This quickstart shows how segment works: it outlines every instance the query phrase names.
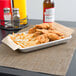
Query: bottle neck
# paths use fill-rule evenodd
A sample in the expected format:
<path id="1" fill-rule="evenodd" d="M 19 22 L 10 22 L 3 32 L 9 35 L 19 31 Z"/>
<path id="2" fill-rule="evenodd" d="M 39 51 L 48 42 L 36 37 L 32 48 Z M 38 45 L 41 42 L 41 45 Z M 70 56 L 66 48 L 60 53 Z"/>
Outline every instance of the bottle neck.
<path id="1" fill-rule="evenodd" d="M 54 3 L 54 0 L 44 0 L 45 3 Z"/>
<path id="2" fill-rule="evenodd" d="M 51 0 L 44 0 L 44 2 L 51 2 Z"/>
<path id="3" fill-rule="evenodd" d="M 54 8 L 54 0 L 44 0 L 43 4 L 45 8 Z"/>

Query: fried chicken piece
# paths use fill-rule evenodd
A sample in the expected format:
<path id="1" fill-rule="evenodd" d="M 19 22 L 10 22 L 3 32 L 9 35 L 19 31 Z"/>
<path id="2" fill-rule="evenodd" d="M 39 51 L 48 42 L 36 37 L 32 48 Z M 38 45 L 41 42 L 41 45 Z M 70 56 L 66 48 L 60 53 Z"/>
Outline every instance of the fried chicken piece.
<path id="1" fill-rule="evenodd" d="M 64 34 L 56 30 L 49 30 L 48 29 L 49 33 L 53 33 L 58 35 L 59 36 L 63 36 Z"/>
<path id="2" fill-rule="evenodd" d="M 39 36 L 40 34 L 41 36 L 41 32 L 36 32 L 32 35 L 35 37 Z"/>
<path id="3" fill-rule="evenodd" d="M 34 28 L 30 28 L 28 32 L 30 34 L 37 32 L 36 31 L 36 27 L 32 27 Z"/>
<path id="4" fill-rule="evenodd" d="M 50 27 L 51 26 L 47 23 L 42 23 L 44 24 L 36 25 L 36 28 L 43 29 L 49 29 Z"/>
<path id="5" fill-rule="evenodd" d="M 49 33 L 47 34 L 49 39 L 52 41 L 62 39 L 56 34 L 53 33 Z"/>
<path id="6" fill-rule="evenodd" d="M 40 33 L 45 34 L 49 33 L 49 31 L 45 29 L 36 29 L 36 32 L 42 32 Z"/>
<path id="7" fill-rule="evenodd" d="M 49 30 L 55 30 L 55 28 L 54 27 L 50 27 Z"/>
<path id="8" fill-rule="evenodd" d="M 61 37 L 62 40 L 64 37 L 64 35 L 59 37 Z"/>
<path id="9" fill-rule="evenodd" d="M 42 34 L 44 35 L 41 35 L 36 38 L 40 43 L 44 43 L 49 42 L 49 39 L 46 34 Z"/>
<path id="10" fill-rule="evenodd" d="M 54 26 L 53 28 L 53 23 L 48 23 L 50 27 L 49 26 L 49 30 L 55 30 Z"/>
<path id="11" fill-rule="evenodd" d="M 48 29 L 53 30 L 54 30 L 54 29 L 51 24 L 52 23 L 42 23 L 44 24 L 37 25 L 34 27 L 28 30 L 30 31 L 28 32 L 29 34 L 37 32 L 36 31 L 36 29 L 47 29 L 45 31 Z"/>

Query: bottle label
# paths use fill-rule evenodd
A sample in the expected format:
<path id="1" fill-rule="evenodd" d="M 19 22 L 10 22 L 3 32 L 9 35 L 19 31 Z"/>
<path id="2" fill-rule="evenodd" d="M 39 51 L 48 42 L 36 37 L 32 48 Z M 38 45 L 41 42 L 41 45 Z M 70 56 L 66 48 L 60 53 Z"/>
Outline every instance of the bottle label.
<path id="1" fill-rule="evenodd" d="M 7 13 L 5 14 L 4 14 L 5 26 L 6 27 L 11 26 L 11 14 Z"/>
<path id="2" fill-rule="evenodd" d="M 9 13 L 5 14 L 4 15 L 4 19 L 7 20 L 11 20 L 11 14 L 7 14 Z"/>
<path id="3" fill-rule="evenodd" d="M 43 17 L 44 15 L 43 19 L 44 24 L 45 23 L 54 22 L 55 18 L 55 8 L 45 8 L 44 11 Z"/>

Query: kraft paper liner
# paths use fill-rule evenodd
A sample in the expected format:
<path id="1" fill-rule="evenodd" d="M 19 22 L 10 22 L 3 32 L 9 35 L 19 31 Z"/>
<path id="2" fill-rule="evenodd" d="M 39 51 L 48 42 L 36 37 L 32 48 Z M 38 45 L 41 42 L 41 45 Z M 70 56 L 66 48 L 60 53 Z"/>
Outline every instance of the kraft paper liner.
<path id="1" fill-rule="evenodd" d="M 1 44 L 0 49 L 0 66 L 4 66 L 16 68 L 26 70 L 37 72 L 45 73 L 49 74 L 64 75 L 65 75 L 67 71 L 69 66 L 74 53 L 74 51 L 76 47 L 76 35 L 74 32 L 72 36 L 73 36 L 73 37 L 68 43 L 56 46 L 55 46 L 48 48 L 37 51 L 36 51 L 29 53 L 20 53 L 16 51 L 15 52 L 10 49 L 10 48 L 3 44 Z M 25 29 L 24 30 L 25 32 Z"/>
<path id="2" fill-rule="evenodd" d="M 65 38 L 66 37 L 68 37 L 75 31 L 72 29 L 67 27 L 57 23 L 54 23 L 54 28 L 59 31 L 63 33 L 64 33 Z M 16 50 L 22 47 L 20 47 L 20 46 L 15 44 L 10 38 L 8 35 L 7 37 L 5 37 L 2 41 L 3 43 L 7 45 L 12 49 L 15 51 Z M 31 25 L 29 26 L 33 26 L 31 27 L 30 27 L 26 29 L 26 28 L 22 30 L 27 31 L 34 26 L 35 25 Z"/>

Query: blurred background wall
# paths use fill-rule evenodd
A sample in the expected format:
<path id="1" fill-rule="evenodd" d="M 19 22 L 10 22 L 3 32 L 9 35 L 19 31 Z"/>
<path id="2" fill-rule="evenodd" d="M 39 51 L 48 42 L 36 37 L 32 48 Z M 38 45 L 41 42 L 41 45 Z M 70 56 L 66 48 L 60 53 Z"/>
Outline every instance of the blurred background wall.
<path id="1" fill-rule="evenodd" d="M 56 11 L 56 20 L 60 20 L 63 21 L 61 20 L 66 21 L 76 21 L 76 0 L 53 0 L 55 1 Z M 43 0 L 27 0 L 27 10 L 28 18 L 31 19 L 43 19 Z"/>

